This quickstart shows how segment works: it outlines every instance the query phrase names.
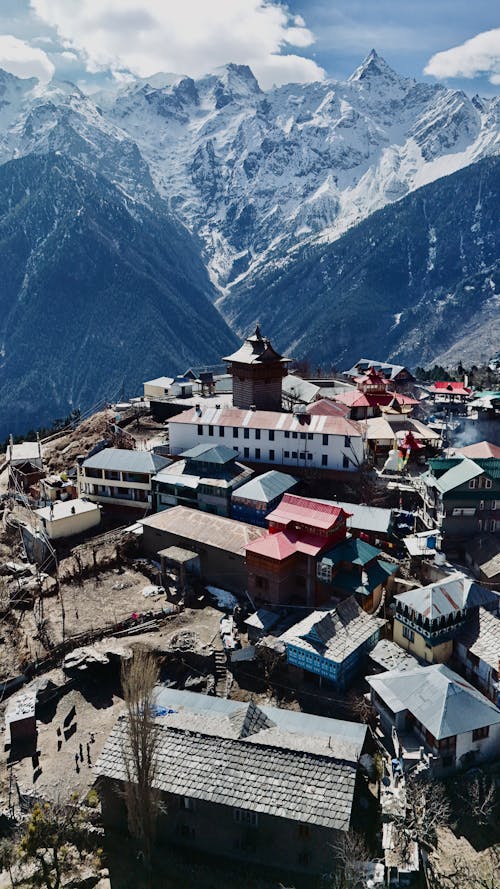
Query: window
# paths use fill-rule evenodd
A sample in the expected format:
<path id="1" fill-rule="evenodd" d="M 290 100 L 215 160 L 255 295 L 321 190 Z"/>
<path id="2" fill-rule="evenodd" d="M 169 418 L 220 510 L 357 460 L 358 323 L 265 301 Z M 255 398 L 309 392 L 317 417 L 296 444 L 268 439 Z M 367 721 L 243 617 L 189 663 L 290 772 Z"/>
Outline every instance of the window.
<path id="1" fill-rule="evenodd" d="M 313 458 L 313 454 L 308 452 L 307 457 L 308 460 L 312 460 Z"/>
<path id="2" fill-rule="evenodd" d="M 306 433 L 302 432 L 300 434 L 300 438 L 303 440 L 307 439 L 306 438 Z"/>
<path id="3" fill-rule="evenodd" d="M 243 433 L 244 440 L 245 439 L 249 439 L 250 435 L 250 432 L 248 428 L 244 428 Z"/>
<path id="4" fill-rule="evenodd" d="M 411 643 L 414 642 L 414 633 L 412 630 L 405 626 L 403 626 L 403 637 L 409 640 Z"/>
<path id="5" fill-rule="evenodd" d="M 469 482 L 469 488 L 471 488 L 471 489 L 476 487 L 476 479 L 471 479 Z"/>
<path id="6" fill-rule="evenodd" d="M 328 436 L 327 434 L 323 434 L 322 437 L 322 442 L 323 446 L 327 446 L 328 444 Z"/>
<path id="7" fill-rule="evenodd" d="M 238 427 L 233 427 L 233 438 L 238 438 L 239 434 L 239 430 Z"/>
<path id="8" fill-rule="evenodd" d="M 194 811 L 195 807 L 195 799 L 185 796 L 180 798 L 180 808 L 184 810 L 190 811 Z"/>
<path id="9" fill-rule="evenodd" d="M 292 457 L 293 459 L 297 459 L 298 453 L 297 451 L 292 451 Z"/>
<path id="10" fill-rule="evenodd" d="M 328 465 L 328 456 L 327 454 L 323 454 L 321 458 L 321 464 L 324 468 L 325 467 Z"/>
<path id="11" fill-rule="evenodd" d="M 219 428 L 219 433 L 220 437 L 224 437 L 224 428 L 225 427 L 221 426 Z"/>
<path id="12" fill-rule="evenodd" d="M 324 562 L 320 562 L 317 566 L 317 577 L 321 580 L 325 582 L 331 581 L 332 577 L 332 565 Z"/>
<path id="13" fill-rule="evenodd" d="M 249 449 L 248 447 L 244 447 L 244 458 L 249 458 Z"/>
<path id="14" fill-rule="evenodd" d="M 301 460 L 305 460 L 306 458 L 306 453 L 305 451 L 301 451 L 299 455 Z"/>
<path id="15" fill-rule="evenodd" d="M 485 726 L 480 728 L 473 730 L 473 741 L 483 740 L 489 736 L 489 726 Z"/>
<path id="16" fill-rule="evenodd" d="M 479 509 L 482 510 L 484 510 L 484 502 L 485 501 L 481 500 L 479 505 Z"/>
<path id="17" fill-rule="evenodd" d="M 212 437 L 214 434 L 214 427 L 211 425 L 209 425 L 208 428 L 208 435 Z"/>
<path id="18" fill-rule="evenodd" d="M 286 450 L 284 452 L 284 457 L 285 459 L 289 459 L 290 455 L 290 451 Z"/>
<path id="19" fill-rule="evenodd" d="M 492 500 L 490 504 L 490 510 L 492 511 L 496 511 L 497 506 L 497 502 L 494 500 Z"/>
<path id="20" fill-rule="evenodd" d="M 269 452 L 269 461 L 274 461 L 275 457 L 275 453 L 274 449 L 270 449 Z"/>
<path id="21" fill-rule="evenodd" d="M 203 425 L 198 425 L 197 428 L 197 432 L 198 436 L 202 436 L 203 434 Z"/>
<path id="22" fill-rule="evenodd" d="M 298 437 L 298 433 L 296 432 L 292 432 L 292 438 L 297 439 Z"/>
<path id="23" fill-rule="evenodd" d="M 255 451 L 255 459 L 259 460 L 261 456 L 261 452 L 260 448 L 256 448 Z"/>
<path id="24" fill-rule="evenodd" d="M 269 441 L 274 441 L 275 439 L 275 434 L 274 430 L 269 430 L 268 435 L 269 437 Z"/>
<path id="25" fill-rule="evenodd" d="M 343 468 L 345 469 L 349 468 L 350 462 L 348 456 L 344 454 L 343 457 Z"/>
<path id="26" fill-rule="evenodd" d="M 346 447 L 350 447 L 351 445 L 351 437 L 347 435 L 345 436 L 344 445 Z"/>
<path id="27" fill-rule="evenodd" d="M 285 438 L 289 438 L 290 436 L 290 432 L 285 430 L 284 435 Z"/>
<path id="28" fill-rule="evenodd" d="M 492 480 L 488 478 L 485 478 L 484 481 L 484 487 L 487 489 L 491 489 L 492 485 Z"/>
<path id="29" fill-rule="evenodd" d="M 234 808 L 233 811 L 233 818 L 236 823 L 242 824 L 254 827 L 258 827 L 258 813 L 249 810 L 245 810 Z"/>
<path id="30" fill-rule="evenodd" d="M 491 521 L 490 519 L 490 524 L 489 529 L 491 532 L 495 532 L 496 528 L 496 522 L 493 518 Z"/>
<path id="31" fill-rule="evenodd" d="M 307 433 L 307 436 L 308 440 L 313 440 L 313 433 Z"/>
<path id="32" fill-rule="evenodd" d="M 256 429 L 255 432 L 255 436 L 256 440 L 260 440 L 261 436 L 261 432 L 260 429 Z"/>

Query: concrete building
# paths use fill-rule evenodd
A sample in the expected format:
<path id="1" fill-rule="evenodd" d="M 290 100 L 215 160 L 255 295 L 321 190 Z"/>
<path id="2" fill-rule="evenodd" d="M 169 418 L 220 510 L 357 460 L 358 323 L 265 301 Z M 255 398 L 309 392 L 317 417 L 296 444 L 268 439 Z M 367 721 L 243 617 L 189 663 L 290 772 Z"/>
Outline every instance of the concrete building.
<path id="1" fill-rule="evenodd" d="M 285 493 L 291 493 L 297 486 L 298 482 L 292 475 L 272 470 L 252 479 L 236 489 L 232 494 L 231 500 L 232 516 L 239 520 L 266 527 L 266 516 L 275 509 Z"/>
<path id="2" fill-rule="evenodd" d="M 157 703 L 169 714 L 158 719 L 158 764 L 155 784 L 163 804 L 158 826 L 159 843 L 172 843 L 207 854 L 247 860 L 260 865 L 317 874 L 335 868 L 334 847 L 353 822 L 363 789 L 357 778 L 359 759 L 367 742 L 367 726 L 264 706 L 168 689 L 158 692 Z M 124 718 L 118 720 L 96 765 L 105 828 L 127 830 L 123 790 L 127 778 Z M 369 806 L 367 795 L 362 802 Z"/>
<path id="3" fill-rule="evenodd" d="M 451 458 L 438 458 L 429 460 L 430 470 L 422 476 L 420 492 L 423 502 L 424 520 L 435 524 L 442 532 L 442 546 L 444 550 L 462 545 L 472 538 L 484 533 L 500 535 L 500 458 L 491 457 L 474 459 L 459 456 Z"/>
<path id="4" fill-rule="evenodd" d="M 35 510 L 35 514 L 40 522 L 47 536 L 52 540 L 69 537 L 80 534 L 99 525 L 101 518 L 101 509 L 97 504 L 81 499 L 56 501 L 49 506 Z"/>
<path id="5" fill-rule="evenodd" d="M 280 640 L 285 644 L 287 661 L 291 665 L 314 675 L 340 689 L 345 689 L 350 683 L 363 669 L 368 652 L 375 646 L 386 623 L 385 619 L 368 616 L 360 607 L 354 598 L 350 597 L 337 605 L 335 609 L 314 611 L 293 626 L 280 636 Z"/>
<path id="6" fill-rule="evenodd" d="M 371 700 L 381 719 L 381 726 L 390 738 L 394 728 L 396 736 L 396 754 L 406 765 L 415 764 L 421 759 L 421 748 L 431 756 L 429 767 L 434 774 L 441 774 L 460 768 L 468 768 L 483 761 L 497 758 L 500 753 L 500 710 L 471 685 L 442 663 L 403 671 L 391 671 L 375 676 L 366 677 L 371 689 Z"/>
<path id="7" fill-rule="evenodd" d="M 395 596 L 394 601 L 395 606 L 393 636 L 395 642 L 407 651 L 428 663 L 444 663 L 450 659 L 453 651 L 453 641 L 477 612 L 481 605 L 493 609 L 498 608 L 498 595 L 494 593 L 459 572 L 455 572 L 440 580 Z"/>
<path id="8" fill-rule="evenodd" d="M 182 459 L 169 465 L 152 479 L 153 508 L 156 513 L 180 504 L 219 515 L 231 516 L 233 492 L 252 478 L 254 471 L 236 461 L 236 452 L 223 445 L 199 444 L 181 454 Z"/>
<path id="9" fill-rule="evenodd" d="M 364 442 L 361 428 L 355 423 L 340 416 L 323 416 L 234 408 L 205 408 L 202 404 L 170 419 L 169 423 L 170 452 L 175 455 L 201 443 L 224 444 L 232 448 L 242 460 L 275 468 L 283 468 L 299 474 L 311 470 L 328 475 L 340 472 L 342 478 L 345 474 L 358 471 L 364 460 Z"/>
<path id="10" fill-rule="evenodd" d="M 234 353 L 222 360 L 228 362 L 228 368 L 233 380 L 233 406 L 245 410 L 253 408 L 264 411 L 282 411 L 282 380 L 287 374 L 287 365 L 290 360 L 282 356 L 273 349 L 269 339 L 263 337 L 257 324 L 255 333 L 247 338 L 241 347 Z"/>
<path id="11" fill-rule="evenodd" d="M 155 556 L 170 547 L 174 546 L 199 554 L 201 575 L 206 583 L 237 593 L 244 593 L 247 589 L 247 573 L 245 563 L 245 549 L 248 544 L 265 534 L 264 529 L 228 518 L 213 515 L 209 518 L 202 512 L 182 506 L 178 506 L 161 512 L 141 521 L 143 528 L 143 546 L 146 553 Z"/>
<path id="12" fill-rule="evenodd" d="M 84 461 L 78 470 L 78 486 L 79 494 L 92 501 L 108 506 L 123 506 L 138 509 L 147 509 L 151 503 L 152 478 L 162 469 L 170 464 L 171 460 L 148 451 L 141 451 L 112 448 L 105 448 Z"/>

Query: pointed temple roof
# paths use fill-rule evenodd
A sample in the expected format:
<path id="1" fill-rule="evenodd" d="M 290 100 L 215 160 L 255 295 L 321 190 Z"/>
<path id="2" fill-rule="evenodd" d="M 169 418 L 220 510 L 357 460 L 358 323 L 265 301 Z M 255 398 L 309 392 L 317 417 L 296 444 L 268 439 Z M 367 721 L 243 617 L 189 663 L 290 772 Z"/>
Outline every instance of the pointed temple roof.
<path id="1" fill-rule="evenodd" d="M 289 363 L 291 359 L 283 357 L 273 348 L 269 339 L 262 336 L 258 323 L 254 334 L 248 337 L 240 348 L 230 356 L 226 356 L 223 360 L 229 362 L 241 364 L 260 364 L 275 363 L 279 362 L 283 364 Z"/>

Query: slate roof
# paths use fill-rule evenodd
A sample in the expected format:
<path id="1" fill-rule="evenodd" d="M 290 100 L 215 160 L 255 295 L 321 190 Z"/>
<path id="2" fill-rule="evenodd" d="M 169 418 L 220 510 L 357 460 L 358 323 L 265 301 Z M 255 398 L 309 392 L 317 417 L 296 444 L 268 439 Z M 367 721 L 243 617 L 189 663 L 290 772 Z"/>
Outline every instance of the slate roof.
<path id="1" fill-rule="evenodd" d="M 241 486 L 234 492 L 233 497 L 240 499 L 245 499 L 258 502 L 269 503 L 296 485 L 297 481 L 293 476 L 274 470 L 272 470 L 252 479 Z"/>
<path id="2" fill-rule="evenodd" d="M 173 462 L 166 458 L 148 451 L 130 450 L 114 448 L 105 448 L 82 462 L 85 469 L 90 468 L 146 474 L 154 474 Z"/>
<path id="3" fill-rule="evenodd" d="M 500 656 L 500 617 L 480 607 L 477 615 L 467 624 L 456 638 L 456 642 L 462 644 L 469 651 L 494 670 L 499 672 Z"/>
<path id="4" fill-rule="evenodd" d="M 447 577 L 425 586 L 396 595 L 395 600 L 402 605 L 431 620 L 455 615 L 459 611 L 466 609 L 494 603 L 497 599 L 497 595 L 460 572 L 455 572 Z"/>
<path id="5" fill-rule="evenodd" d="M 254 734 L 226 737 L 180 727 L 168 716 L 158 720 L 157 776 L 153 784 L 161 791 L 283 818 L 348 831 L 355 788 L 356 764 L 338 760 L 325 753 L 306 752 L 266 743 L 253 743 Z M 95 767 L 97 775 L 118 780 L 126 780 L 125 756 L 127 751 L 125 718 L 121 716 L 116 724 Z M 233 721 L 238 732 L 252 731 L 253 724 L 262 725 L 261 733 L 270 720 L 257 706 L 248 706 L 242 724 L 235 716 Z"/>
<path id="6" fill-rule="evenodd" d="M 500 576 L 500 550 L 497 537 L 488 536 L 474 539 L 466 545 L 466 552 L 479 567 L 480 570 L 491 582 Z"/>
<path id="7" fill-rule="evenodd" d="M 351 369 L 345 372 L 346 375 L 351 376 L 357 376 L 361 372 L 368 370 L 370 367 L 383 372 L 385 376 L 392 380 L 402 371 L 405 371 L 410 374 L 410 378 L 414 379 L 407 367 L 384 362 L 380 362 L 370 359 L 361 358 Z"/>
<path id="8" fill-rule="evenodd" d="M 438 740 L 472 731 L 476 729 L 500 723 L 500 711 L 490 701 L 463 679 L 443 664 L 439 664 L 403 671 L 392 671 L 376 676 L 367 676 L 367 681 L 376 693 L 393 713 L 408 711 Z"/>
<path id="9" fill-rule="evenodd" d="M 390 640 L 386 639 L 381 639 L 370 652 L 370 659 L 384 670 L 394 670 L 401 671 L 410 670 L 418 666 L 418 659 Z"/>
<path id="10" fill-rule="evenodd" d="M 387 623 L 384 619 L 371 616 L 362 610 L 354 598 L 350 597 L 337 605 L 335 609 L 314 611 L 280 636 L 280 641 L 313 654 L 319 654 L 327 660 L 340 663 L 359 648 L 380 628 Z"/>
<path id="11" fill-rule="evenodd" d="M 478 457 L 473 460 L 467 457 L 457 456 L 456 457 L 436 458 L 429 460 L 429 464 L 434 474 L 437 478 L 437 482 L 436 486 L 439 486 L 444 476 L 449 474 L 451 470 L 461 466 L 464 464 L 470 467 L 470 463 L 477 467 L 476 476 L 480 475 L 483 471 L 489 478 L 496 479 L 500 479 L 500 458 L 492 457 Z"/>

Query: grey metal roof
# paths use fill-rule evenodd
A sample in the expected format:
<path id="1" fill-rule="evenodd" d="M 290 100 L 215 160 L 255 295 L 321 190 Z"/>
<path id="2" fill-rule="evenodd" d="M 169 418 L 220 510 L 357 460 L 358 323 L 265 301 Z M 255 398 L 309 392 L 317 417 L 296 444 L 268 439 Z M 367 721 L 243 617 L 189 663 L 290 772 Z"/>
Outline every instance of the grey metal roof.
<path id="1" fill-rule="evenodd" d="M 448 576 L 428 585 L 396 595 L 395 600 L 430 620 L 455 615 L 458 611 L 483 605 L 493 604 L 497 599 L 497 595 L 472 579 L 459 572 L 454 572 Z"/>
<path id="2" fill-rule="evenodd" d="M 403 711 L 408 711 L 438 740 L 472 731 L 476 729 L 500 723 L 500 711 L 490 701 L 463 679 L 443 664 L 438 664 L 404 671 L 391 671 L 377 676 L 367 677 L 367 681 L 391 711 L 396 714 Z"/>
<path id="3" fill-rule="evenodd" d="M 243 623 L 248 627 L 255 628 L 255 629 L 268 631 L 279 622 L 281 618 L 280 615 L 266 608 L 261 608 L 249 616 Z"/>
<path id="4" fill-rule="evenodd" d="M 459 463 L 448 470 L 435 482 L 435 486 L 443 493 L 447 493 L 452 490 L 483 474 L 484 470 L 479 465 L 469 458 L 465 457 Z"/>
<path id="5" fill-rule="evenodd" d="M 243 722 L 233 718 L 238 737 L 231 738 L 175 726 L 170 714 L 158 721 L 157 774 L 154 784 L 161 791 L 292 820 L 343 830 L 349 829 L 357 769 L 355 763 L 339 761 L 327 754 L 310 753 L 268 743 L 256 744 L 252 742 L 254 728 L 264 731 L 269 719 L 253 704 L 253 712 L 248 704 Z M 96 774 L 113 779 L 127 780 L 125 760 L 128 750 L 125 718 L 121 717 L 117 722 L 96 765 Z M 247 730 L 251 734 L 239 736 Z"/>
<path id="6" fill-rule="evenodd" d="M 287 397 L 302 403 L 308 404 L 314 401 L 320 392 L 320 387 L 311 382 L 289 373 L 283 380 L 282 385 L 282 390 L 283 396 Z"/>
<path id="7" fill-rule="evenodd" d="M 345 372 L 346 375 L 351 376 L 357 376 L 372 367 L 378 371 L 382 371 L 387 378 L 392 380 L 403 370 L 411 373 L 407 367 L 386 362 L 381 362 L 370 359 L 361 358 L 354 366 Z"/>
<path id="8" fill-rule="evenodd" d="M 107 470 L 111 470 L 149 474 L 153 474 L 158 472 L 163 468 L 169 465 L 172 461 L 166 458 L 148 451 L 130 450 L 114 448 L 106 448 L 86 459 L 83 464 L 83 468 L 91 468 Z"/>
<path id="9" fill-rule="evenodd" d="M 387 639 L 381 639 L 370 652 L 370 659 L 385 670 L 397 670 L 402 671 L 412 669 L 419 665 L 418 659 L 393 642 Z"/>
<path id="10" fill-rule="evenodd" d="M 181 456 L 184 458 L 220 465 L 236 460 L 237 454 L 234 450 L 222 445 L 199 444 L 182 453 Z"/>
<path id="11" fill-rule="evenodd" d="M 354 598 L 350 597 L 337 605 L 336 609 L 326 610 L 316 610 L 282 634 L 280 640 L 310 653 L 319 654 L 326 659 L 340 664 L 351 654 L 359 648 L 380 628 L 386 624 L 385 619 L 373 617 L 362 610 Z"/>
<path id="12" fill-rule="evenodd" d="M 297 480 L 292 476 L 275 470 L 271 470 L 253 479 L 241 486 L 233 493 L 233 497 L 240 499 L 246 499 L 258 502 L 269 503 L 281 495 L 290 490 L 297 484 Z"/>

